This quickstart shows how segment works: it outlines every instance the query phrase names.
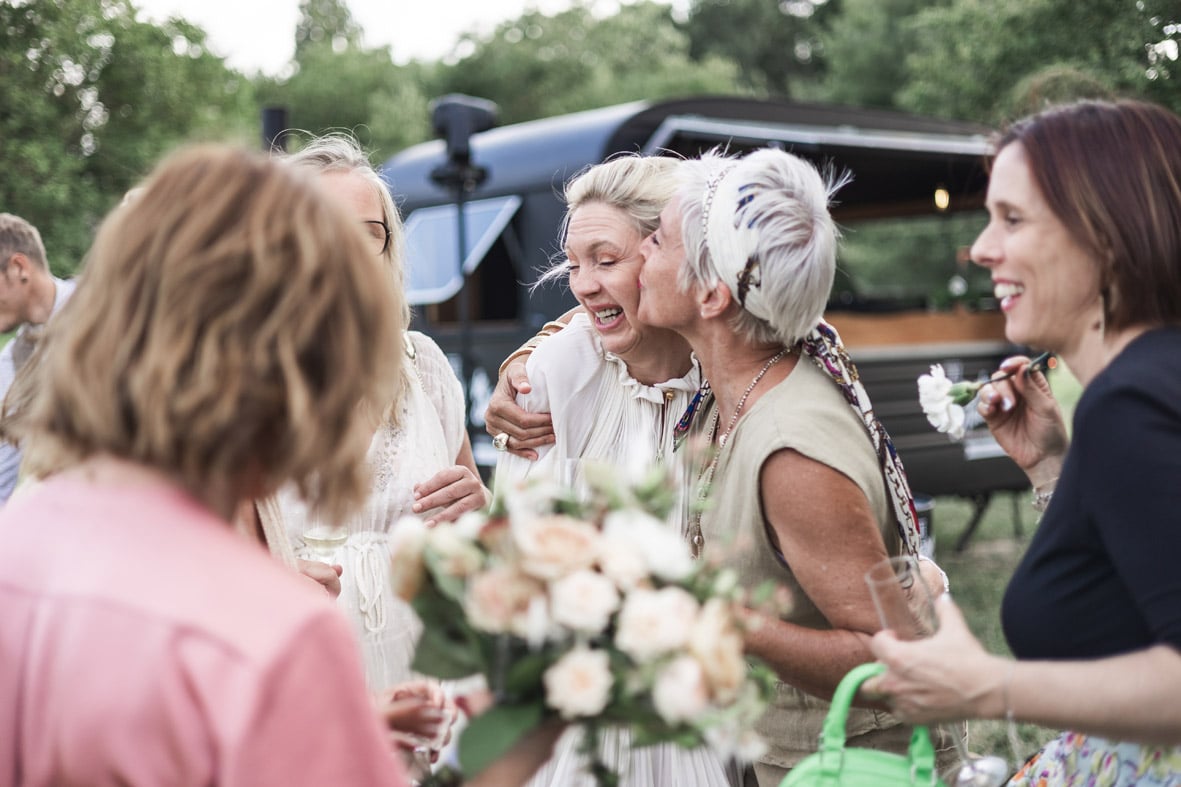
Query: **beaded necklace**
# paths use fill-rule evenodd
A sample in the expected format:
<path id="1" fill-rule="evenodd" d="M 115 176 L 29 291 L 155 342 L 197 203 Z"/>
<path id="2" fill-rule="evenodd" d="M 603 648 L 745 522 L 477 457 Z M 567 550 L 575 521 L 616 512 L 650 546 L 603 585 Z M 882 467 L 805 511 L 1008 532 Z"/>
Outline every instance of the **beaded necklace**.
<path id="1" fill-rule="evenodd" d="M 784 348 L 769 359 L 746 388 L 739 400 L 725 431 L 718 438 L 718 428 L 720 424 L 720 410 L 716 408 L 708 434 L 707 445 L 712 447 L 717 436 L 717 447 L 708 466 L 703 470 L 698 479 L 698 490 L 696 502 L 696 511 L 691 514 L 690 533 L 690 544 L 694 557 L 699 557 L 704 543 L 701 527 L 701 522 L 707 496 L 714 476 L 721 452 L 737 423 L 749 396 L 771 367 L 777 363 L 789 353 L 789 348 Z"/>

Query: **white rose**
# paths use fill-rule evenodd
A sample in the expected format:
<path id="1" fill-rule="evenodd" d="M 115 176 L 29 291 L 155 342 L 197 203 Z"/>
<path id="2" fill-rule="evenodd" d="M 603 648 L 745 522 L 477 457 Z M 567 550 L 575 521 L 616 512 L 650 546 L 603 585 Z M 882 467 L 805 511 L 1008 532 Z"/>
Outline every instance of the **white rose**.
<path id="1" fill-rule="evenodd" d="M 497 566 L 471 577 L 465 594 L 464 608 L 470 622 L 478 629 L 492 633 L 515 633 L 524 637 L 530 627 L 530 609 L 535 599 L 540 597 L 544 603 L 544 586 L 535 580 L 507 567 Z"/>
<path id="2" fill-rule="evenodd" d="M 653 702 L 658 713 L 666 722 L 673 724 L 697 718 L 709 705 L 705 676 L 700 663 L 692 656 L 679 656 L 661 669 L 657 676 L 653 689 Z"/>
<path id="3" fill-rule="evenodd" d="M 393 591 L 399 598 L 409 602 L 417 595 L 425 578 L 425 566 L 423 560 L 423 552 L 427 538 L 427 530 L 421 519 L 409 516 L 398 519 L 391 531 L 388 544 L 390 551 L 390 580 Z"/>
<path id="4" fill-rule="evenodd" d="M 724 722 L 705 729 L 705 740 L 721 759 L 733 758 L 742 763 L 750 763 L 759 760 L 767 751 L 767 744 L 754 730 L 739 723 Z"/>
<path id="5" fill-rule="evenodd" d="M 657 591 L 640 588 L 629 593 L 619 614 L 615 643 L 620 649 L 640 662 L 645 662 L 665 653 L 682 648 L 686 644 L 699 607 L 698 603 L 692 595 L 678 587 L 667 587 Z"/>
<path id="6" fill-rule="evenodd" d="M 536 651 L 544 645 L 547 639 L 555 638 L 561 634 L 561 629 L 557 629 L 550 615 L 549 603 L 546 597 L 542 595 L 538 595 L 531 598 L 524 613 L 514 616 L 510 626 L 512 633 L 525 639 L 530 648 Z"/>
<path id="7" fill-rule="evenodd" d="M 680 581 L 689 575 L 695 565 L 689 548 L 682 535 L 665 523 L 642 511 L 630 509 L 609 512 L 604 520 L 603 537 L 615 544 L 628 545 L 637 550 L 647 564 L 651 574 L 667 581 Z"/>
<path id="8" fill-rule="evenodd" d="M 482 531 L 488 520 L 487 514 L 481 511 L 469 511 L 461 515 L 455 522 L 453 526 L 460 537 L 468 541 L 473 542 L 478 540 Z"/>
<path id="9" fill-rule="evenodd" d="M 608 654 L 604 651 L 576 648 L 563 656 L 544 673 L 543 680 L 546 691 L 546 703 L 566 719 L 597 716 L 606 707 L 614 679 L 610 671 Z"/>
<path id="10" fill-rule="evenodd" d="M 649 576 L 649 567 L 639 549 L 630 541 L 616 537 L 603 537 L 600 543 L 600 552 L 598 562 L 603 574 L 610 578 L 622 590 L 627 591 L 643 583 Z"/>
<path id="11" fill-rule="evenodd" d="M 619 607 L 619 595 L 613 582 L 608 578 L 594 571 L 579 570 L 553 583 L 550 588 L 551 609 L 554 621 L 573 630 L 589 634 L 597 634 L 605 628 L 611 616 Z"/>
<path id="12" fill-rule="evenodd" d="M 469 540 L 463 537 L 455 526 L 447 524 L 441 524 L 427 531 L 427 546 L 438 558 L 438 567 L 448 575 L 461 578 L 467 577 L 481 568 L 484 560 L 482 552 Z"/>
<path id="13" fill-rule="evenodd" d="M 561 497 L 564 491 L 561 485 L 554 479 L 542 475 L 510 485 L 503 499 L 509 519 L 516 521 L 546 515 L 553 510 L 553 502 Z"/>
<path id="14" fill-rule="evenodd" d="M 511 525 L 514 539 L 520 553 L 522 570 L 534 576 L 546 580 L 555 580 L 578 570 L 588 568 L 592 565 L 599 551 L 600 534 L 593 525 L 562 515 L 536 516 L 526 516 L 513 520 Z"/>
<path id="15" fill-rule="evenodd" d="M 744 643 L 742 635 L 735 625 L 731 610 L 726 603 L 718 599 L 710 599 L 705 604 L 691 629 L 689 640 L 689 650 L 701 663 L 713 697 L 722 703 L 728 703 L 736 697 L 745 680 L 747 668 L 744 656 Z"/>

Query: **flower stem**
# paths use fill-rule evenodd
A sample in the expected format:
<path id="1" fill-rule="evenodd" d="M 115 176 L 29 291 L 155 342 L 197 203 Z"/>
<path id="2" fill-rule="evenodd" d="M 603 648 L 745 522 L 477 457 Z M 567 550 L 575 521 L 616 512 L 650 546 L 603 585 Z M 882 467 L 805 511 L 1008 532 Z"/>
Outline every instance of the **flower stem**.
<path id="1" fill-rule="evenodd" d="M 1051 351 L 1046 351 L 1032 359 L 1024 371 L 1024 375 L 1027 379 L 1035 371 L 1045 372 L 1050 367 L 1053 354 Z M 1006 373 L 998 377 L 993 377 L 983 382 L 985 384 L 997 382 L 1013 377 L 1016 373 L 1015 369 Z"/>
<path id="2" fill-rule="evenodd" d="M 974 399 L 982 387 L 989 384 L 998 382 L 1014 377 L 1017 371 L 1013 370 L 990 378 L 973 382 L 963 381 L 953 384 L 949 392 L 949 397 L 952 403 L 961 406 L 966 406 Z M 1026 368 L 1024 373 L 1027 378 L 1034 371 L 1045 371 L 1053 356 L 1052 352 L 1044 352 L 1033 359 Z"/>
<path id="3" fill-rule="evenodd" d="M 586 758 L 588 772 L 592 777 L 597 787 L 619 787 L 619 774 L 612 770 L 602 758 L 601 746 L 602 738 L 602 729 L 599 724 L 592 722 L 584 722 L 583 727 L 582 752 Z"/>

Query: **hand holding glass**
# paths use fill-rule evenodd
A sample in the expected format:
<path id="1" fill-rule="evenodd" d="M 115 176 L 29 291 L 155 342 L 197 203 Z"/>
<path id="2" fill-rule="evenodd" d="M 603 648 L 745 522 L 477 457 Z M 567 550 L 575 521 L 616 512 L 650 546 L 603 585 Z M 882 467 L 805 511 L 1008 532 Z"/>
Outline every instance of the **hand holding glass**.
<path id="1" fill-rule="evenodd" d="M 935 609 L 932 589 L 923 577 L 919 557 L 901 556 L 878 562 L 866 573 L 865 578 L 882 627 L 891 630 L 901 640 L 915 640 L 932 636 L 938 630 L 938 619 Z M 962 764 L 944 779 L 950 787 L 999 787 L 1007 782 L 1010 770 L 1007 763 L 1000 757 L 970 755 L 958 730 L 953 729 L 950 736 Z"/>

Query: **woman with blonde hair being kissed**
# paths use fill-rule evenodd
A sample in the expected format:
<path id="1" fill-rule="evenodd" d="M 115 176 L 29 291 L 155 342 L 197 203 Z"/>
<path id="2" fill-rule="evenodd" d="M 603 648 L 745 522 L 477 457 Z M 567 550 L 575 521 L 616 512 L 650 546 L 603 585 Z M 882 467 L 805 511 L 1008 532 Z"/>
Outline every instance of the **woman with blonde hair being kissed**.
<path id="1" fill-rule="evenodd" d="M 661 212 L 675 191 L 679 158 L 623 155 L 591 167 L 570 180 L 565 189 L 567 212 L 562 231 L 563 256 L 542 279 L 564 278 L 580 304 L 568 325 L 539 344 L 529 356 L 525 370 L 533 389 L 517 399 L 526 412 L 549 412 L 552 418 L 556 442 L 540 449 L 537 462 L 504 450 L 496 474 L 497 494 L 511 494 L 512 485 L 527 477 L 549 476 L 577 486 L 586 462 L 641 468 L 662 460 L 669 464 L 677 489 L 684 487 L 684 464 L 672 461 L 677 422 L 700 384 L 700 373 L 690 354 L 688 344 L 674 332 L 649 325 L 638 318 L 640 244 L 656 227 Z M 668 743 L 633 749 L 627 731 L 610 730 L 602 740 L 602 758 L 620 770 L 624 787 L 710 787 L 741 784 L 741 767 L 705 747 L 687 749 Z M 530 787 L 563 787 L 588 784 L 581 732 L 573 729 L 558 744 L 556 756 L 536 775 Z M 678 507 L 670 527 L 680 528 L 684 514 Z"/>

